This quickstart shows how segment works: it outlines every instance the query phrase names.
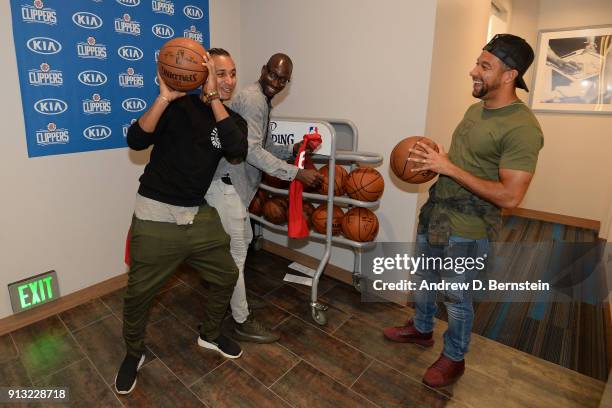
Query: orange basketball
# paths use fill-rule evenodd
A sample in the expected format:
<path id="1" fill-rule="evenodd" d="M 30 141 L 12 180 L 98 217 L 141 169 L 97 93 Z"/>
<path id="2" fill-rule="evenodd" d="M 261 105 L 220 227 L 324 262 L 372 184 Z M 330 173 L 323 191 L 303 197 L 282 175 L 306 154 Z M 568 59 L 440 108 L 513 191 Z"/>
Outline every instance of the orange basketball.
<path id="1" fill-rule="evenodd" d="M 313 229 L 317 232 L 322 234 L 326 234 L 327 205 L 325 202 L 313 211 L 311 218 Z M 342 220 L 344 213 L 340 207 L 333 205 L 332 224 L 332 235 L 339 235 L 341 231 L 341 226 Z"/>
<path id="2" fill-rule="evenodd" d="M 347 170 L 343 166 L 335 165 L 334 196 L 340 196 L 344 194 L 344 184 L 348 174 Z M 326 195 L 328 193 L 329 177 L 329 165 L 325 165 L 318 170 L 323 177 L 323 180 L 319 190 L 320 194 Z"/>
<path id="3" fill-rule="evenodd" d="M 429 138 L 422 136 L 412 136 L 402 140 L 396 145 L 392 151 L 390 159 L 390 166 L 395 175 L 404 181 L 414 184 L 419 184 L 427 182 L 434 178 L 438 174 L 430 170 L 416 171 L 424 164 L 408 160 L 409 157 L 418 158 L 415 154 L 408 150 L 412 148 L 417 150 L 426 151 L 415 143 L 420 142 L 426 144 L 437 152 L 439 147 Z"/>
<path id="4" fill-rule="evenodd" d="M 282 180 L 266 173 L 264 173 L 262 180 L 263 183 L 271 187 L 277 188 L 280 189 L 288 189 L 290 184 L 290 182 L 288 181 Z"/>
<path id="5" fill-rule="evenodd" d="M 287 214 L 288 214 L 286 201 L 285 201 L 280 198 L 276 197 L 277 198 L 272 198 L 266 201 L 263 206 L 263 214 L 265 219 L 272 223 L 280 225 L 285 223 L 287 220 Z"/>
<path id="6" fill-rule="evenodd" d="M 342 222 L 342 231 L 345 237 L 351 240 L 361 242 L 373 241 L 376 238 L 379 228 L 378 220 L 375 214 L 369 209 L 359 207 L 355 207 L 348 211 L 344 216 Z"/>
<path id="7" fill-rule="evenodd" d="M 315 208 L 313 204 L 309 202 L 305 201 L 302 204 L 302 208 L 304 217 L 309 229 L 313 228 L 312 227 L 312 223 L 311 219 L 312 215 L 315 210 Z"/>
<path id="8" fill-rule="evenodd" d="M 266 200 L 262 198 L 261 195 L 258 194 L 257 193 L 251 202 L 248 209 L 250 213 L 255 214 L 253 215 L 261 216 L 263 211 L 263 206 Z"/>
<path id="9" fill-rule="evenodd" d="M 381 174 L 373 168 L 359 167 L 351 172 L 348 176 L 345 183 L 345 191 L 350 197 L 356 200 L 371 202 L 376 201 L 382 196 L 384 189 L 384 180 Z"/>
<path id="10" fill-rule="evenodd" d="M 203 57 L 206 53 L 204 47 L 196 41 L 188 38 L 173 38 L 166 42 L 160 50 L 158 60 L 158 71 L 164 82 L 170 87 L 178 91 L 189 91 L 195 89 L 201 85 L 206 81 L 208 75 L 208 71 L 206 67 L 202 65 L 203 61 Z"/>

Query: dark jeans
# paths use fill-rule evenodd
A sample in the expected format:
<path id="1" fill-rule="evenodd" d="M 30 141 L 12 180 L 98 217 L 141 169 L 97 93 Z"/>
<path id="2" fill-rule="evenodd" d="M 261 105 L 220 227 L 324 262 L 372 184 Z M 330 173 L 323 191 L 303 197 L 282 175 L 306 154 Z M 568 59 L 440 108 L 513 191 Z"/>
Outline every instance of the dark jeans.
<path id="1" fill-rule="evenodd" d="M 238 270 L 230 253 L 230 239 L 223 228 L 216 210 L 208 205 L 203 205 L 191 225 L 178 225 L 171 223 L 140 220 L 133 216 L 131 230 L 130 253 L 130 267 L 127 291 L 124 300 L 123 323 L 123 333 L 128 353 L 138 357 L 145 351 L 144 336 L 151 305 L 157 294 L 180 264 L 184 262 L 196 269 L 209 285 L 209 291 L 201 331 L 202 338 L 213 340 L 220 334 L 220 326 L 228 306 L 238 275 Z"/>

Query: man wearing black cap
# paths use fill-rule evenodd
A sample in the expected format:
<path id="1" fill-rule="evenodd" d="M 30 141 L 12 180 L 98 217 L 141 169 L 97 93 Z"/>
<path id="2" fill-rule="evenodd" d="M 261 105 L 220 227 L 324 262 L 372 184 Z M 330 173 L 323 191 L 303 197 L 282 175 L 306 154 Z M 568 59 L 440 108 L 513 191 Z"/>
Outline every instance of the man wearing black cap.
<path id="1" fill-rule="evenodd" d="M 469 268 L 458 268 L 459 263 L 451 263 L 456 267 L 445 269 L 447 260 L 471 259 L 485 261 L 491 239 L 495 240 L 501 225 L 501 208 L 515 208 L 524 197 L 535 170 L 538 154 L 543 145 L 543 135 L 537 120 L 531 111 L 516 95 L 516 87 L 528 90 L 523 77 L 534 58 L 533 50 L 522 38 L 508 34 L 497 34 L 484 48 L 470 73 L 473 83 L 472 95 L 482 101 L 469 107 L 463 119 L 454 131 L 449 153 L 440 144 L 438 153 L 425 144 L 418 143 L 423 151 L 411 149 L 415 158 L 407 159 L 422 164 L 421 169 L 428 169 L 439 173 L 440 177 L 430 190 L 430 197 L 420 211 L 417 241 L 419 255 L 444 258 L 445 264 L 439 269 L 421 269 L 415 274 L 421 282 L 471 283 L 480 268 L 477 262 Z M 464 356 L 468 349 L 474 316 L 470 291 L 450 288 L 440 293 L 448 311 L 448 329 L 444 335 L 444 347 L 441 356 L 426 371 L 422 382 L 433 387 L 443 387 L 455 381 L 464 373 Z M 415 316 L 403 326 L 386 328 L 383 333 L 388 340 L 417 344 L 428 347 L 433 345 L 433 318 L 436 312 L 436 291 L 415 291 Z"/>

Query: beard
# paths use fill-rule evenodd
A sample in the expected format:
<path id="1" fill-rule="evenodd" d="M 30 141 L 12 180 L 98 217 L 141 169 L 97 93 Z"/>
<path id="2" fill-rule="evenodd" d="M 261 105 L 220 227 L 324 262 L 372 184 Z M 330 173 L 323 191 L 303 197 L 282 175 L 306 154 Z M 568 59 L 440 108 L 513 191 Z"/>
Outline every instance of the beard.
<path id="1" fill-rule="evenodd" d="M 475 78 L 481 81 L 481 85 L 479 89 L 475 89 L 472 93 L 473 97 L 480 99 L 486 99 L 486 97 L 490 92 L 495 90 L 499 88 L 501 86 L 501 82 L 499 81 L 492 84 L 490 86 L 485 83 L 482 79 L 478 78 Z"/>

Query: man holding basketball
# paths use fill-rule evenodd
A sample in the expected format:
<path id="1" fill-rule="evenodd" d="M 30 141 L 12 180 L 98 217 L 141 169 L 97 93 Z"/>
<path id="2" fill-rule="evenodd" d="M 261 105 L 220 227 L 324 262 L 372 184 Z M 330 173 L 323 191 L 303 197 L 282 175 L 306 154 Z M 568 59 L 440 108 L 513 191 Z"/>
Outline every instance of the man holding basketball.
<path id="1" fill-rule="evenodd" d="M 260 343 L 269 343 L 279 340 L 279 335 L 265 327 L 255 319 L 247 301 L 243 272 L 249 244 L 252 239 L 252 230 L 247 209 L 257 190 L 261 177 L 262 171 L 284 180 L 296 179 L 308 186 L 317 188 L 323 178 L 316 170 L 300 169 L 284 161 L 297 152 L 299 144 L 286 146 L 276 145 L 268 136 L 271 102 L 275 95 L 283 90 L 291 78 L 293 63 L 287 55 L 278 53 L 273 55 L 262 69 L 258 82 L 247 87 L 235 96 L 230 103 L 231 108 L 245 118 L 248 124 L 248 153 L 246 162 L 231 165 L 227 160 L 221 160 L 206 196 L 206 201 L 217 209 L 226 232 L 231 236 L 231 252 L 240 273 L 230 302 L 234 325 L 232 335 L 236 340 Z"/>
<path id="2" fill-rule="evenodd" d="M 533 49 L 522 38 L 508 34 L 497 34 L 484 48 L 470 74 L 473 81 L 473 96 L 482 100 L 469 108 L 453 135 L 448 154 L 440 144 L 437 152 L 425 143 L 418 142 L 421 149 L 409 149 L 416 157 L 407 159 L 424 165 L 418 170 L 429 170 L 439 173 L 440 177 L 430 190 L 430 197 L 420 211 L 417 241 L 417 253 L 435 257 L 486 259 L 490 241 L 495 240 L 501 225 L 501 208 L 514 208 L 521 202 L 531 181 L 536 165 L 539 151 L 543 145 L 543 136 L 539 123 L 531 111 L 516 95 L 516 87 L 528 90 L 522 76 L 534 60 Z M 426 371 L 422 382 L 432 387 L 443 387 L 455 381 L 464 373 L 464 356 L 468 349 L 474 314 L 469 291 L 449 290 L 442 293 L 448 313 L 448 329 L 444 335 L 444 347 L 441 356 Z M 415 290 L 415 316 L 403 326 L 386 328 L 383 333 L 387 339 L 398 342 L 414 343 L 428 347 L 433 345 L 433 317 L 436 312 L 435 293 Z M 473 277 L 472 271 L 446 270 L 421 270 L 416 273 L 417 277 L 428 282 L 436 282 L 441 279 L 447 282 L 470 282 Z"/>
<path id="3" fill-rule="evenodd" d="M 223 229 L 217 211 L 206 203 L 204 195 L 210 184 L 219 160 L 223 157 L 232 162 L 241 162 L 246 156 L 248 147 L 246 138 L 247 124 L 239 115 L 224 106 L 221 101 L 230 98 L 235 86 L 235 65 L 229 53 L 202 56 L 209 73 L 200 95 L 187 95 L 169 88 L 158 73 L 159 95 L 145 113 L 128 130 L 127 143 L 133 150 L 143 150 L 153 145 L 149 161 L 141 177 L 131 228 L 130 251 L 130 266 L 127 291 L 124 299 L 123 330 L 127 353 L 115 380 L 116 392 L 126 395 L 135 388 L 137 372 L 145 360 L 144 336 L 150 307 L 160 289 L 180 264 L 184 262 L 195 268 L 209 285 L 206 308 L 197 343 L 202 347 L 214 350 L 228 358 L 238 358 L 243 352 L 238 344 L 221 333 L 220 327 L 239 273 L 230 253 L 229 238 Z"/>

